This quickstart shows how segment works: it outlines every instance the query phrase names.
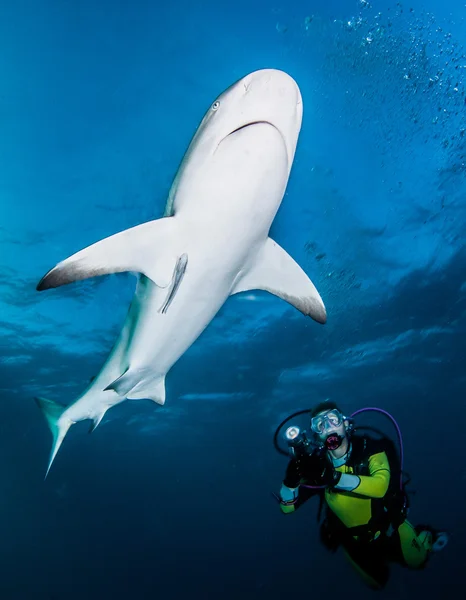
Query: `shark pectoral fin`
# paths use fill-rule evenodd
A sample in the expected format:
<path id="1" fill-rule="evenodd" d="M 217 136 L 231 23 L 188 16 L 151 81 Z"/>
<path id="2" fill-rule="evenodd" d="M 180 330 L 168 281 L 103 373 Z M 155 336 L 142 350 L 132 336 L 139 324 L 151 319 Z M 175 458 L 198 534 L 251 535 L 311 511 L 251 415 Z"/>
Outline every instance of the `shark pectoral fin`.
<path id="1" fill-rule="evenodd" d="M 302 269 L 288 253 L 269 237 L 259 253 L 252 267 L 241 275 L 236 282 L 231 294 L 234 294 L 255 289 L 267 291 L 286 301 L 305 315 L 309 316 L 319 323 L 325 324 L 327 319 L 325 306 L 313 283 Z"/>
<path id="2" fill-rule="evenodd" d="M 43 398 L 36 397 L 35 400 L 46 419 L 53 436 L 53 442 L 46 474 L 44 479 L 46 478 L 59 449 L 69 429 L 74 422 L 69 419 L 61 419 L 66 407 L 54 401 Z"/>
<path id="3" fill-rule="evenodd" d="M 123 231 L 93 244 L 74 254 L 65 260 L 59 263 L 44 276 L 35 288 L 40 291 L 97 276 L 129 271 L 142 273 L 150 279 L 158 286 L 164 288 L 171 283 L 177 257 L 174 247 L 177 241 L 177 227 L 174 221 L 174 217 L 168 217 L 148 222 Z"/>

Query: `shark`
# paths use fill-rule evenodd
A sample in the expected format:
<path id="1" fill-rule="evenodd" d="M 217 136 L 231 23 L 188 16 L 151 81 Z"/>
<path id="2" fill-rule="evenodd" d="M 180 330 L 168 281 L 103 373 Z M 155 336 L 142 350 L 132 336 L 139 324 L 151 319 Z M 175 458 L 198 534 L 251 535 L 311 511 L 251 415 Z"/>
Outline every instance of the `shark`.
<path id="1" fill-rule="evenodd" d="M 94 243 L 58 263 L 42 277 L 35 289 L 43 291 L 98 276 L 127 272 L 136 275 L 136 288 L 121 330 L 103 366 L 77 399 L 68 405 L 42 397 L 35 398 L 50 428 L 53 440 L 46 477 L 70 427 L 81 420 L 92 420 L 90 431 L 94 431 L 110 408 L 126 400 L 146 399 L 163 406 L 166 400 L 165 383 L 167 373 L 207 327 L 227 300 L 233 295 L 256 290 L 269 292 L 321 325 L 328 321 L 325 305 L 314 284 L 302 268 L 268 233 L 286 192 L 302 124 L 303 102 L 300 90 L 292 76 L 279 69 L 260 69 L 246 75 L 231 85 L 214 100 L 203 117 L 182 158 L 168 194 L 163 216 L 119 232 Z"/>

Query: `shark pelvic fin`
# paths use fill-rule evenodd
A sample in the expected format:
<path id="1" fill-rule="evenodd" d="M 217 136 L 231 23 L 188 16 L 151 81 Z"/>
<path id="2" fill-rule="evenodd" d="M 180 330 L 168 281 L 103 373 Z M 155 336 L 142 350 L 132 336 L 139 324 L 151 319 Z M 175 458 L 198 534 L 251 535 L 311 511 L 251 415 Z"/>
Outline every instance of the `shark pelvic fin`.
<path id="1" fill-rule="evenodd" d="M 177 232 L 178 228 L 173 217 L 167 217 L 145 223 L 123 231 L 93 244 L 74 254 L 65 260 L 60 262 L 43 277 L 37 285 L 36 290 L 41 291 L 97 276 L 123 272 L 131 272 L 142 273 L 150 279 L 158 286 L 164 288 L 168 286 L 171 282 L 177 259 L 177 254 L 174 249 L 177 241 Z"/>
<path id="2" fill-rule="evenodd" d="M 123 373 L 116 379 L 103 389 L 107 391 L 111 390 L 121 396 L 126 396 L 126 392 L 130 390 L 132 386 L 134 386 L 137 381 L 132 385 L 132 377 L 131 373 L 127 379 L 126 375 L 129 371 L 131 367 L 127 367 Z"/>
<path id="3" fill-rule="evenodd" d="M 105 390 L 113 390 L 119 395 L 128 399 L 149 399 L 161 405 L 165 404 L 165 376 L 160 376 L 150 381 L 146 384 L 140 384 L 143 374 L 139 369 L 132 369 L 130 367 L 118 378 L 105 388 Z"/>
<path id="4" fill-rule="evenodd" d="M 267 291 L 283 299 L 305 315 L 322 324 L 326 323 L 327 318 L 325 306 L 315 286 L 303 270 L 288 253 L 269 237 L 259 252 L 251 268 L 240 274 L 231 293 L 234 294 L 255 289 Z"/>
<path id="5" fill-rule="evenodd" d="M 137 385 L 129 392 L 127 397 L 131 400 L 144 399 L 150 400 L 160 405 L 164 405 L 166 396 L 165 385 L 165 375 L 161 375 L 147 383 Z"/>
<path id="6" fill-rule="evenodd" d="M 53 442 L 47 470 L 44 479 L 46 479 L 53 462 L 62 443 L 69 429 L 74 422 L 69 419 L 63 419 L 62 416 L 66 408 L 62 405 L 54 401 L 39 397 L 36 397 L 35 400 L 47 421 L 53 437 Z"/>

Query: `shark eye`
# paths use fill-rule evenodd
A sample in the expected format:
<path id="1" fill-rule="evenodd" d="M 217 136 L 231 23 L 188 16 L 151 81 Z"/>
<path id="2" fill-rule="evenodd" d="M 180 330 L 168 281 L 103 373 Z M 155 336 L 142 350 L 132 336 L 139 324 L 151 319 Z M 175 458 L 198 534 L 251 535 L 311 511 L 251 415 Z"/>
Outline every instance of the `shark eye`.
<path id="1" fill-rule="evenodd" d="M 212 106 L 212 110 L 215 111 L 219 108 L 220 104 L 220 102 L 219 101 L 215 101 Z"/>

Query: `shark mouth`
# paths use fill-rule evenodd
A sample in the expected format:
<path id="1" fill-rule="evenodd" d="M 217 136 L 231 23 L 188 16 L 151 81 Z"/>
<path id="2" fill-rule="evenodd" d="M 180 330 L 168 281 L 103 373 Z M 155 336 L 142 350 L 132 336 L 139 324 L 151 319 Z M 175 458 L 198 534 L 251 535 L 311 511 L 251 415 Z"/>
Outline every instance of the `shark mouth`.
<path id="1" fill-rule="evenodd" d="M 278 127 L 269 121 L 263 120 L 258 120 L 256 121 L 252 121 L 244 124 L 240 126 L 233 130 L 222 139 L 219 143 L 215 151 L 216 151 L 221 144 L 231 136 L 241 130 L 260 124 L 265 124 L 270 126 L 274 128 L 280 135 L 286 148 L 287 148 L 287 153 L 289 157 L 288 147 L 285 139 L 283 134 Z"/>
<path id="2" fill-rule="evenodd" d="M 266 124 L 275 127 L 273 124 L 267 121 L 262 121 L 258 120 L 260 121 L 253 121 L 242 125 L 229 133 L 226 137 L 228 137 L 241 130 L 258 124 Z"/>

